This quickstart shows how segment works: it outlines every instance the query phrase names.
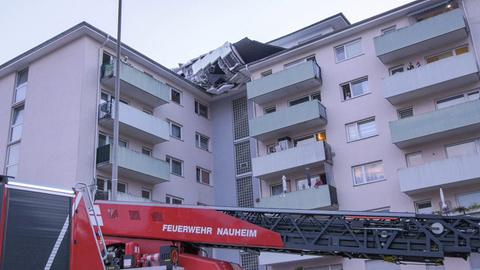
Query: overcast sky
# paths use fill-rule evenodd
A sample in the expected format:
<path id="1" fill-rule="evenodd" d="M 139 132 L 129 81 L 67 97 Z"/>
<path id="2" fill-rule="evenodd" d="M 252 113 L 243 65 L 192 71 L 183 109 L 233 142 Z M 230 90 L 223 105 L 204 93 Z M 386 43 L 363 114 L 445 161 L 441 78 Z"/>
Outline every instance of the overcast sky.
<path id="1" fill-rule="evenodd" d="M 335 14 L 341 12 L 353 23 L 412 1 L 409 0 L 251 0 L 123 0 L 122 41 L 167 67 L 172 67 L 218 47 L 226 41 L 235 42 L 245 37 L 265 42 L 301 28 Z M 0 64 L 14 57 L 82 21 L 85 21 L 116 37 L 117 11 L 118 0 L 0 0 Z"/>

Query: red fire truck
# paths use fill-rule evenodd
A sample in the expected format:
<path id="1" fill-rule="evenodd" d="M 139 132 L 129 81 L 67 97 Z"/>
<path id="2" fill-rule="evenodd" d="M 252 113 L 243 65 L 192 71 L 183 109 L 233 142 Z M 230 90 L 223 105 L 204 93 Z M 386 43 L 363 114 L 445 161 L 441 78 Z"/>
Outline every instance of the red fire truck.
<path id="1" fill-rule="evenodd" d="M 0 229 L 0 269 L 59 269 L 84 270 L 117 269 L 170 269 L 203 270 L 216 269 L 233 270 L 242 269 L 239 265 L 210 258 L 205 255 L 205 247 L 231 248 L 259 252 L 265 251 L 295 254 L 340 256 L 350 258 L 374 259 L 395 262 L 417 262 L 440 265 L 445 257 L 456 257 L 467 258 L 471 253 L 480 251 L 480 219 L 466 215 L 455 216 L 422 215 L 410 213 L 396 213 L 263 209 L 186 206 L 178 206 L 149 203 L 93 201 L 86 185 L 78 185 L 72 192 L 2 180 L 0 184 Z"/>

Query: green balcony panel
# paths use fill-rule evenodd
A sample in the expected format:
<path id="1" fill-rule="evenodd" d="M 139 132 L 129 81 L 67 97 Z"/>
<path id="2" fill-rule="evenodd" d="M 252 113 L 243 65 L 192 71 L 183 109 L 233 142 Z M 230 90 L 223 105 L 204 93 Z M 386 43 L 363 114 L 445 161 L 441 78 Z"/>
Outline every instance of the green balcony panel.
<path id="1" fill-rule="evenodd" d="M 270 75 L 247 83 L 247 95 L 248 99 L 252 100 L 258 104 L 264 103 L 276 99 L 282 98 L 296 93 L 300 91 L 307 90 L 312 88 L 321 86 L 322 83 L 320 67 L 313 61 L 306 61 L 306 62 L 287 68 L 279 72 Z"/>
<path id="2" fill-rule="evenodd" d="M 480 128 L 480 100 L 475 100 L 430 112 L 394 121 L 389 123 L 392 140 L 392 142 L 400 148 L 403 148 L 422 143 L 429 142 L 433 140 L 439 139 L 472 131 Z"/>
<path id="3" fill-rule="evenodd" d="M 320 209 L 336 209 L 338 204 L 336 191 L 335 187 L 328 185 L 323 185 L 317 188 L 313 188 L 291 192 L 285 194 L 262 198 L 255 204 L 255 207 L 262 208 L 289 209 L 300 209 L 307 210 Z"/>
<path id="4" fill-rule="evenodd" d="M 122 95 L 138 100 L 152 107 L 156 107 L 169 102 L 170 88 L 166 84 L 139 70 L 125 63 L 121 62 L 120 74 L 121 90 Z M 102 66 L 102 73 L 101 82 L 113 90 L 115 86 L 116 69 L 114 64 L 106 64 Z"/>
<path id="5" fill-rule="evenodd" d="M 291 148 L 285 150 L 262 156 L 253 158 L 252 161 L 252 172 L 254 177 L 265 178 L 269 178 L 277 176 L 280 177 L 284 174 L 287 174 L 296 170 L 315 165 L 319 165 L 323 162 L 331 162 L 331 154 L 330 146 L 324 142 L 315 142 Z"/>
<path id="6" fill-rule="evenodd" d="M 437 190 L 441 187 L 455 187 L 468 184 L 476 184 L 480 183 L 480 155 L 475 154 L 463 156 L 455 157 L 442 160 L 433 161 L 422 165 L 399 170 L 399 178 L 401 191 L 409 194 L 413 194 L 426 191 Z"/>
<path id="7" fill-rule="evenodd" d="M 250 136 L 254 137 L 261 140 L 285 136 L 289 136 L 299 130 L 317 127 L 319 128 L 323 126 L 327 123 L 326 108 L 317 100 L 314 100 L 288 107 L 288 108 L 250 119 L 249 124 Z"/>
<path id="8" fill-rule="evenodd" d="M 461 9 L 456 9 L 451 11 L 432 17 L 397 30 L 374 38 L 374 43 L 377 57 L 385 64 L 387 64 L 412 55 L 430 51 L 435 48 L 440 48 L 445 45 L 466 39 L 468 35 L 465 21 Z"/>
<path id="9" fill-rule="evenodd" d="M 149 184 L 158 184 L 169 180 L 170 173 L 169 164 L 165 161 L 137 152 L 136 152 L 124 147 L 118 147 L 118 172 L 120 178 L 127 178 L 131 180 L 143 182 Z M 112 145 L 106 145 L 97 148 L 97 168 L 102 171 L 107 172 L 111 172 L 112 164 Z"/>
<path id="10" fill-rule="evenodd" d="M 119 111 L 120 117 L 119 122 L 120 134 L 135 138 L 148 143 L 153 144 L 161 143 L 169 140 L 169 127 L 167 122 L 163 120 L 146 113 L 126 104 L 119 103 Z M 104 127 L 111 129 L 113 129 L 114 116 L 112 103 L 104 103 L 99 105 L 99 124 Z"/>
<path id="11" fill-rule="evenodd" d="M 387 100 L 394 105 L 413 100 L 420 97 L 446 90 L 453 89 L 472 83 L 479 80 L 478 69 L 473 53 L 466 53 L 464 54 L 447 58 L 410 70 L 405 71 L 385 78 L 383 82 L 384 95 Z"/>

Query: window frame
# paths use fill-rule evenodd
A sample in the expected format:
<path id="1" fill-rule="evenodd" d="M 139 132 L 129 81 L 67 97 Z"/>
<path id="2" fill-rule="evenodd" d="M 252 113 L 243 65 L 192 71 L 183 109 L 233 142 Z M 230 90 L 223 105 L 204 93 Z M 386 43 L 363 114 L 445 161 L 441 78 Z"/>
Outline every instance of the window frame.
<path id="1" fill-rule="evenodd" d="M 147 156 L 152 156 L 153 151 L 152 150 L 151 148 L 144 146 L 142 146 L 142 148 L 141 153 Z M 148 153 L 148 154 L 146 153 L 147 151 Z"/>
<path id="2" fill-rule="evenodd" d="M 22 104 L 25 102 L 26 96 L 28 89 L 28 83 L 29 71 L 29 67 L 26 67 L 17 71 L 16 70 L 15 80 L 15 84 L 13 96 L 12 103 L 14 106 L 18 104 Z M 20 84 L 19 85 L 20 76 L 21 78 L 20 73 L 23 73 L 21 72 L 26 72 L 26 81 Z M 17 96 L 19 91 L 19 89 L 24 89 L 24 95 L 22 99 L 21 100 L 17 100 Z"/>
<path id="3" fill-rule="evenodd" d="M 195 134 L 195 144 L 197 148 L 205 151 L 210 152 L 210 137 L 207 136 L 201 133 L 197 132 Z M 206 149 L 201 147 L 201 141 L 202 137 L 207 139 L 207 147 Z"/>
<path id="4" fill-rule="evenodd" d="M 414 201 L 415 212 L 419 214 L 432 214 L 434 211 L 433 204 L 431 199 L 423 199 L 425 200 Z M 419 210 L 419 204 L 423 204 L 426 203 L 430 203 L 430 207 L 432 211 L 429 213 L 421 213 Z M 427 208 L 422 208 L 425 209 Z"/>
<path id="5" fill-rule="evenodd" d="M 468 99 L 468 98 L 471 94 L 478 93 L 479 97 L 480 95 L 480 89 L 473 89 L 475 90 L 470 90 L 465 92 L 459 93 L 449 96 L 435 100 L 435 110 L 438 110 L 447 108 L 465 103 L 471 101 L 473 101 Z M 452 98 L 457 97 L 461 96 L 462 96 L 462 102 L 452 105 L 447 106 L 442 108 L 439 108 L 439 102 L 444 102 L 447 100 L 453 100 Z M 476 100 L 480 100 L 480 97 L 479 99 Z"/>
<path id="6" fill-rule="evenodd" d="M 170 163 L 169 164 L 170 174 L 172 174 L 180 177 L 184 177 L 184 161 L 180 159 L 173 157 L 169 155 L 167 155 L 166 158 L 166 162 Z M 176 172 L 173 172 L 173 162 L 171 161 L 179 162 L 180 164 L 181 174 L 177 174 Z"/>
<path id="7" fill-rule="evenodd" d="M 149 200 L 152 200 L 152 190 L 147 188 L 143 188 L 142 186 L 141 193 L 141 197 Z M 148 198 L 143 196 L 143 192 L 148 192 L 149 195 Z"/>
<path id="8" fill-rule="evenodd" d="M 166 204 L 177 205 L 183 205 L 184 203 L 184 198 L 183 198 L 176 196 L 168 194 L 166 194 L 165 197 L 165 202 Z M 180 201 L 180 203 L 173 203 L 173 199 L 174 200 Z M 169 200 L 166 199 L 168 198 Z"/>
<path id="9" fill-rule="evenodd" d="M 426 162 L 423 159 L 423 152 L 421 151 L 415 151 L 413 152 L 405 153 L 405 163 L 407 168 L 409 168 L 423 165 Z M 419 153 L 422 163 L 417 165 L 409 164 L 409 160 L 408 158 L 409 156 L 418 155 Z"/>
<path id="10" fill-rule="evenodd" d="M 389 33 L 391 33 L 397 31 L 396 25 L 391 25 L 391 26 L 381 29 L 381 35 L 385 35 Z"/>
<path id="11" fill-rule="evenodd" d="M 270 195 L 271 196 L 278 196 L 282 194 L 283 194 L 283 183 L 281 182 L 279 183 L 274 183 L 269 185 Z M 282 192 L 279 194 L 273 194 L 273 187 L 275 187 L 276 186 L 281 186 L 282 188 Z M 291 191 L 291 184 L 290 180 L 286 180 L 287 189 L 286 193 L 290 193 Z"/>
<path id="12" fill-rule="evenodd" d="M 194 102 L 194 112 L 199 116 L 203 117 L 207 119 L 209 119 L 209 117 L 210 111 L 209 106 L 202 102 L 197 99 L 195 99 Z M 200 113 L 200 106 L 204 106 L 206 109 L 206 115 L 204 115 Z"/>
<path id="13" fill-rule="evenodd" d="M 354 58 L 360 56 L 364 54 L 363 51 L 362 42 L 361 44 L 362 38 L 360 37 L 356 39 L 354 39 L 352 40 L 342 44 L 338 45 L 333 48 L 334 50 L 334 55 L 335 63 L 340 63 Z M 356 55 L 351 56 L 347 56 L 347 46 L 351 45 L 358 42 L 359 44 L 360 42 L 360 53 Z M 343 48 L 344 56 L 345 58 L 339 60 L 337 56 L 337 49 L 339 48 Z"/>
<path id="14" fill-rule="evenodd" d="M 180 124 L 176 122 L 169 119 L 167 119 L 167 120 L 169 124 L 169 134 L 171 138 L 175 138 L 175 139 L 183 141 L 183 125 Z M 174 136 L 173 133 L 173 126 L 175 126 L 179 128 L 180 132 L 180 137 Z"/>
<path id="15" fill-rule="evenodd" d="M 272 113 L 276 112 L 276 105 L 271 105 L 273 106 L 268 106 L 263 108 L 263 114 L 265 114 L 263 115 Z"/>
<path id="16" fill-rule="evenodd" d="M 399 120 L 402 119 L 403 119 L 415 116 L 415 115 L 414 111 L 413 106 L 408 106 L 410 107 L 403 107 L 399 109 L 397 109 L 397 116 Z M 408 111 L 406 110 L 411 110 L 412 114 L 411 116 L 403 117 L 402 116 L 401 112 Z"/>
<path id="17" fill-rule="evenodd" d="M 212 186 L 211 182 L 211 171 L 201 167 L 197 166 L 196 167 L 196 179 L 197 183 L 203 184 L 205 185 Z M 203 174 L 201 173 L 207 173 L 208 177 L 208 181 L 207 182 L 203 182 Z"/>
<path id="18" fill-rule="evenodd" d="M 353 122 L 345 124 L 345 128 L 347 139 L 347 143 L 353 142 L 370 138 L 374 137 L 379 135 L 377 125 L 375 120 L 375 116 L 374 116 L 372 117 L 371 117 L 363 119 Z M 359 123 L 366 123 L 369 122 L 373 122 L 375 125 L 375 134 L 369 136 L 361 137 L 360 134 Z M 356 139 L 351 139 L 350 136 L 348 127 L 352 125 L 355 125 L 357 134 L 358 134 L 358 138 Z"/>
<path id="19" fill-rule="evenodd" d="M 173 103 L 178 105 L 182 105 L 183 104 L 182 99 L 183 101 L 183 95 L 182 91 L 178 90 L 178 89 L 171 86 L 169 86 L 170 88 L 170 96 L 169 100 Z M 179 93 L 179 101 L 177 102 L 173 100 L 172 95 L 173 97 L 172 93 L 175 92 Z"/>
<path id="20" fill-rule="evenodd" d="M 358 186 L 379 182 L 384 181 L 386 180 L 385 173 L 385 169 L 383 165 L 383 160 L 376 160 L 378 161 L 369 162 L 357 165 L 355 165 L 351 167 L 351 171 L 353 186 Z M 377 179 L 372 181 L 368 181 L 366 177 L 366 166 L 371 165 L 373 164 L 381 164 L 383 172 L 383 178 Z M 362 169 L 362 176 L 363 182 L 361 183 L 356 183 L 355 172 L 355 168 L 359 167 L 363 168 Z"/>
<path id="21" fill-rule="evenodd" d="M 447 159 L 451 158 L 460 157 L 458 156 L 449 156 L 447 148 L 449 147 L 461 145 L 471 143 L 475 144 L 474 145 L 476 154 L 480 154 L 480 139 L 478 138 L 472 138 L 474 139 L 469 139 L 449 144 L 444 145 L 445 156 Z M 462 157 L 466 155 L 461 155 Z"/>
<path id="22" fill-rule="evenodd" d="M 260 73 L 260 75 L 262 78 L 272 75 L 273 73 L 272 69 L 268 69 L 270 70 L 266 70 Z"/>
<path id="23" fill-rule="evenodd" d="M 369 94 L 373 92 L 370 90 L 369 83 L 368 75 L 362 77 L 351 80 L 347 82 L 342 83 L 338 86 L 340 86 L 341 98 L 342 101 L 346 101 L 361 97 Z M 353 96 L 353 90 L 352 92 L 353 86 L 353 84 L 358 83 L 363 83 L 361 82 L 366 82 L 367 86 L 367 91 L 361 94 Z M 349 98 L 346 98 L 346 94 L 345 96 L 343 85 L 344 86 L 347 85 L 349 86 L 350 96 Z"/>
<path id="24" fill-rule="evenodd" d="M 401 65 L 394 66 L 389 68 L 389 76 L 393 76 L 398 73 L 402 73 L 406 71 L 405 64 L 401 64 Z M 402 68 L 402 71 L 398 71 L 394 73 L 392 72 L 395 70 L 400 68 Z"/>

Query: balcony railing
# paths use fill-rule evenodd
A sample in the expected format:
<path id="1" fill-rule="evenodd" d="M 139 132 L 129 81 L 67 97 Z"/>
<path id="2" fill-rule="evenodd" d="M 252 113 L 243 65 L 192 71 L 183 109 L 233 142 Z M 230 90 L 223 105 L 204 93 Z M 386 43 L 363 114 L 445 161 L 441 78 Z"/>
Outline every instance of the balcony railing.
<path id="1" fill-rule="evenodd" d="M 322 165 L 322 162 L 332 163 L 331 154 L 331 147 L 325 142 L 313 142 L 311 143 L 291 148 L 263 156 L 252 158 L 252 172 L 254 177 L 267 178 L 289 173 L 299 169 L 301 169 L 315 165 Z"/>
<path id="2" fill-rule="evenodd" d="M 412 55 L 422 53 L 436 48 L 440 48 L 448 44 L 466 39 L 468 35 L 467 28 L 461 9 L 456 9 L 430 18 L 411 25 L 383 35 L 374 38 L 375 49 L 377 57 L 384 63 L 387 64 Z"/>
<path id="3" fill-rule="evenodd" d="M 122 62 L 121 61 L 120 75 L 121 91 L 122 95 L 138 100 L 152 107 L 156 107 L 169 102 L 170 87 L 142 71 Z M 113 90 L 115 85 L 114 79 L 116 76 L 115 64 L 104 64 L 102 67 L 102 75 L 101 80 L 103 84 L 108 86 Z"/>
<path id="4" fill-rule="evenodd" d="M 321 75 L 321 70 L 317 63 L 313 61 L 306 61 L 306 62 L 287 68 L 279 72 L 270 75 L 247 83 L 247 97 L 255 102 L 259 104 L 267 102 L 273 99 L 279 99 L 285 97 L 303 90 L 307 90 L 312 88 L 321 86 L 322 82 Z"/>
<path id="5" fill-rule="evenodd" d="M 392 142 L 400 148 L 408 147 L 413 145 L 443 138 L 473 131 L 480 130 L 480 99 L 474 101 L 470 101 L 460 104 L 426 113 L 394 121 L 389 123 Z"/>
<path id="6" fill-rule="evenodd" d="M 326 109 L 318 99 L 306 102 L 288 107 L 288 108 L 253 118 L 249 120 L 249 124 L 250 136 L 262 140 L 278 137 L 289 136 L 293 133 L 299 130 L 303 130 L 315 127 L 320 127 L 327 123 L 327 116 Z"/>
<path id="7" fill-rule="evenodd" d="M 133 151 L 124 147 L 118 147 L 118 156 L 119 176 L 125 178 L 150 184 L 156 184 L 169 181 L 170 171 L 169 164 L 166 162 L 144 154 Z M 112 161 L 112 145 L 105 145 L 97 148 L 97 169 L 109 172 L 111 171 Z"/>
<path id="8" fill-rule="evenodd" d="M 446 90 L 454 89 L 479 80 L 478 69 L 473 53 L 466 53 L 461 55 L 449 57 L 414 69 L 405 71 L 385 78 L 383 82 L 384 95 L 387 100 L 394 105 L 409 101 L 420 97 Z"/>
<path id="9" fill-rule="evenodd" d="M 144 141 L 153 144 L 161 143 L 169 140 L 169 127 L 167 122 L 163 120 L 143 112 L 126 104 L 119 103 L 119 112 L 120 116 L 119 123 L 120 133 L 124 135 Z M 112 102 L 106 102 L 99 105 L 99 124 L 110 129 L 113 129 L 114 114 L 113 109 Z"/>
<path id="10" fill-rule="evenodd" d="M 255 205 L 255 207 L 264 208 L 272 208 L 295 209 L 335 209 L 338 205 L 336 188 L 330 185 L 322 185 L 317 188 L 312 188 L 290 192 L 284 194 L 261 198 Z"/>

